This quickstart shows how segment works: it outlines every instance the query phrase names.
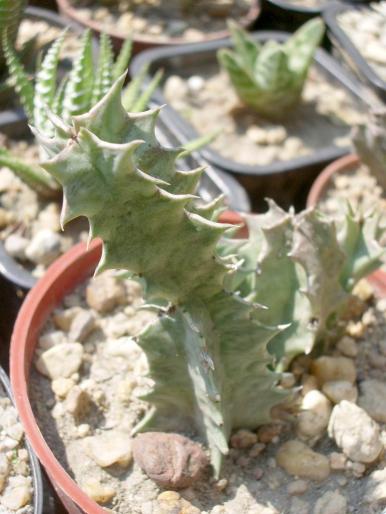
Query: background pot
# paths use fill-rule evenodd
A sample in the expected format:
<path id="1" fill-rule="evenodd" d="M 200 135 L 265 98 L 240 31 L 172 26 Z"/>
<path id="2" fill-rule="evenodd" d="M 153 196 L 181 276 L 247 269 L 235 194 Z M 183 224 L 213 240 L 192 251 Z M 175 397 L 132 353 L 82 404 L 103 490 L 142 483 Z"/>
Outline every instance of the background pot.
<path id="1" fill-rule="evenodd" d="M 123 34 L 115 30 L 107 29 L 100 22 L 92 20 L 85 20 L 78 12 L 76 7 L 73 7 L 70 0 L 57 0 L 59 10 L 64 16 L 81 24 L 88 28 L 91 28 L 95 33 L 100 34 L 103 30 L 111 37 L 115 48 L 118 50 L 121 46 L 123 42 L 130 34 Z M 186 44 L 186 40 L 179 37 L 173 38 L 169 38 L 162 42 L 156 41 L 150 36 L 134 34 L 132 36 L 134 54 L 145 49 L 170 45 L 177 45 Z M 247 15 L 237 21 L 245 28 L 249 28 L 256 20 L 260 13 L 260 0 L 252 0 L 251 7 Z M 205 41 L 219 40 L 229 36 L 229 30 L 222 30 L 224 31 L 214 32 L 205 36 Z"/>
<path id="2" fill-rule="evenodd" d="M 218 169 L 232 173 L 247 190 L 255 210 L 265 209 L 264 199 L 269 196 L 285 209 L 294 204 L 298 209 L 304 208 L 308 190 L 317 175 L 325 165 L 350 152 L 350 147 L 327 146 L 316 151 L 312 154 L 285 161 L 277 161 L 268 165 L 246 165 L 223 157 L 209 145 L 200 151 L 204 159 Z M 149 82 L 155 71 L 161 68 L 165 70 L 166 76 L 183 71 L 184 76 L 189 75 L 189 69 L 196 70 L 204 65 L 217 65 L 216 53 L 218 49 L 232 46 L 232 42 L 229 40 L 149 50 L 138 55 L 131 63 L 130 70 L 133 76 L 137 74 L 144 64 L 150 65 L 147 78 Z M 337 61 L 320 48 L 315 55 L 315 64 L 321 73 L 348 92 L 361 109 L 366 109 L 363 101 L 361 84 L 343 69 Z M 179 131 L 180 136 L 190 140 L 199 136 L 190 123 L 168 105 L 162 109 L 160 116 L 167 126 Z M 253 38 L 262 43 L 270 39 L 282 42 L 288 39 L 289 33 L 269 31 L 252 33 Z M 159 87 L 153 96 L 154 105 L 164 105 L 166 101 Z"/>
<path id="3" fill-rule="evenodd" d="M 323 12 L 323 17 L 328 29 L 330 38 L 345 62 L 359 77 L 375 91 L 383 101 L 386 101 L 386 81 L 382 79 L 374 69 L 366 60 L 346 32 L 339 24 L 337 18 L 340 14 L 348 10 L 352 10 L 355 6 L 336 2 L 329 5 Z M 363 8 L 367 4 L 359 4 Z"/>
<path id="4" fill-rule="evenodd" d="M 359 166 L 360 162 L 358 156 L 351 154 L 334 161 L 322 171 L 313 184 L 309 192 L 307 199 L 307 207 L 312 207 L 317 205 L 325 195 L 328 188 L 332 186 L 332 180 L 337 174 L 349 172 Z"/>
<path id="5" fill-rule="evenodd" d="M 262 0 L 262 13 L 259 22 L 263 20 L 267 23 L 265 25 L 261 25 L 262 28 L 273 28 L 279 30 L 293 31 L 299 28 L 303 24 L 314 17 L 320 15 L 322 7 L 305 7 L 300 4 L 296 4 L 285 0 Z"/>
<path id="6" fill-rule="evenodd" d="M 30 469 L 33 482 L 34 497 L 33 502 L 33 510 L 34 514 L 42 514 L 43 510 L 44 494 L 42 477 L 39 463 L 31 448 L 29 442 L 25 439 L 25 446 L 28 452 L 29 458 Z M 8 377 L 4 370 L 0 366 L 0 384 L 5 391 L 10 400 L 14 403 L 12 396 L 11 387 Z"/>

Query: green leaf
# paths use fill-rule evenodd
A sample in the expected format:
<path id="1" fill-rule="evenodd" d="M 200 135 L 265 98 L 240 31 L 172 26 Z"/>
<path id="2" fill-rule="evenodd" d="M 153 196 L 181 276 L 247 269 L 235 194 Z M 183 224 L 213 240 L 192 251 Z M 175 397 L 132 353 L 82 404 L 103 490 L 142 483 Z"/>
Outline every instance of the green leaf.
<path id="1" fill-rule="evenodd" d="M 73 63 L 72 69 L 69 75 L 64 94 L 63 103 L 63 118 L 68 121 L 71 116 L 84 113 L 92 106 L 91 100 L 93 92 L 94 74 L 92 55 L 92 48 L 91 31 L 87 30 L 82 38 L 80 53 Z"/>
<path id="2" fill-rule="evenodd" d="M 114 63 L 112 76 L 112 80 L 115 81 L 125 72 L 127 71 L 128 65 L 130 61 L 132 50 L 132 40 L 128 38 L 125 41 L 122 46 L 119 54 L 115 63 Z"/>

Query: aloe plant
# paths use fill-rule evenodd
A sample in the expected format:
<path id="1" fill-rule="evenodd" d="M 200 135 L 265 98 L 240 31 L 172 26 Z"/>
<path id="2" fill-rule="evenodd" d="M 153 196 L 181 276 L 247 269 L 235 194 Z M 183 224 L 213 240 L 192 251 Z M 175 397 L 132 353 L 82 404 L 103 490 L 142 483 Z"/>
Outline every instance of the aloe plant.
<path id="1" fill-rule="evenodd" d="M 227 73 L 235 90 L 242 101 L 263 116 L 275 119 L 282 118 L 299 103 L 307 76 L 316 50 L 324 34 L 324 25 L 321 19 L 315 18 L 305 24 L 283 44 L 273 41 L 269 41 L 263 45 L 254 40 L 239 26 L 234 22 L 228 22 L 234 46 L 234 50 L 220 49 L 218 53 L 218 59 L 222 67 Z"/>
<path id="2" fill-rule="evenodd" d="M 106 33 L 100 36 L 100 49 L 97 63 L 94 63 L 93 56 L 91 31 L 86 31 L 82 39 L 79 52 L 73 63 L 71 71 L 58 83 L 58 69 L 61 49 L 66 35 L 65 30 L 50 47 L 41 63 L 33 84 L 7 37 L 3 38 L 5 56 L 11 77 L 31 125 L 47 133 L 53 133 L 53 126 L 50 120 L 50 114 L 61 115 L 66 122 L 73 116 L 86 112 L 105 95 L 113 83 L 127 68 L 131 53 L 131 41 L 127 39 L 115 61 L 110 40 Z M 0 165 L 8 166 L 22 179 L 41 194 L 47 196 L 54 196 L 58 194 L 60 186 L 48 176 L 42 168 L 26 163 L 16 158 L 4 148 L 0 154 Z M 124 95 L 124 106 L 133 112 L 139 112 L 145 109 L 152 94 L 161 79 L 161 72 L 157 73 L 149 85 L 142 92 L 142 87 L 146 71 L 146 67 L 126 87 Z"/>
<path id="3" fill-rule="evenodd" d="M 368 166 L 370 170 L 374 175 L 385 192 L 386 190 L 386 107 L 377 107 L 370 110 L 369 117 L 366 123 L 355 128 L 353 132 L 353 141 L 355 149 L 361 160 L 364 164 Z"/>
<path id="4" fill-rule="evenodd" d="M 5 63 L 4 49 L 2 44 L 5 34 L 10 44 L 14 44 L 26 4 L 26 0 L 0 0 L 0 69 L 2 69 Z"/>
<path id="5" fill-rule="evenodd" d="M 148 308 L 156 308 L 160 317 L 139 336 L 138 342 L 146 354 L 153 385 L 144 399 L 150 404 L 148 413 L 134 430 L 178 430 L 195 427 L 208 444 L 215 473 L 219 475 L 223 456 L 228 453 L 228 440 L 232 430 L 238 428 L 254 428 L 270 420 L 272 408 L 286 398 L 287 393 L 277 386 L 280 375 L 272 369 L 284 352 L 310 351 L 316 336 L 326 329 L 326 320 L 338 315 L 354 282 L 378 265 L 381 250 L 375 240 L 379 236 L 376 217 L 357 220 L 351 213 L 338 225 L 312 210 L 298 215 L 285 213 L 272 203 L 266 216 L 252 215 L 247 217 L 250 235 L 248 240 L 234 240 L 229 233 L 234 227 L 218 222 L 223 202 L 220 198 L 208 204 L 199 203 L 194 193 L 203 170 L 181 171 L 175 167 L 180 149 L 164 149 L 157 141 L 154 131 L 159 109 L 141 113 L 128 113 L 121 103 L 121 91 L 124 80 L 122 76 L 101 101 L 86 114 L 73 117 L 71 122 L 54 117 L 55 134 L 36 134 L 49 159 L 41 165 L 63 186 L 65 200 L 61 219 L 62 225 L 79 216 L 89 217 L 90 238 L 99 237 L 103 240 L 103 253 L 96 272 L 108 269 L 124 269 L 143 284 Z"/>

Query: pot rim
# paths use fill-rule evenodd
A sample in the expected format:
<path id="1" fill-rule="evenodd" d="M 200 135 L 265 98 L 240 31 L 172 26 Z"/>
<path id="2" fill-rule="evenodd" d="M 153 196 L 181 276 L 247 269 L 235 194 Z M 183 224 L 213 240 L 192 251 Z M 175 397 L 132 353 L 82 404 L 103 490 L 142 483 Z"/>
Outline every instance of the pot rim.
<path id="1" fill-rule="evenodd" d="M 67 291 L 64 287 L 58 297 L 53 292 L 53 287 L 60 277 L 64 278 L 66 283 L 71 282 L 71 290 L 77 282 L 81 282 L 84 278 L 84 265 L 88 263 L 89 273 L 93 261 L 97 262 L 100 255 L 102 246 L 100 240 L 95 240 L 87 250 L 86 243 L 80 243 L 76 245 L 54 262 L 44 276 L 40 279 L 27 296 L 22 306 L 17 318 L 11 340 L 10 361 L 10 374 L 15 403 L 27 437 L 32 447 L 51 479 L 78 507 L 91 514 L 105 514 L 106 510 L 88 497 L 64 469 L 54 455 L 40 431 L 29 400 L 27 379 L 31 363 L 28 354 L 28 347 L 32 354 L 38 334 L 47 317 L 48 312 L 52 311 Z M 80 264 L 83 260 L 83 270 Z M 74 266 L 76 262 L 80 266 Z"/>
<path id="2" fill-rule="evenodd" d="M 355 154 L 349 154 L 334 161 L 322 170 L 312 185 L 308 195 L 306 204 L 307 208 L 316 206 L 324 195 L 330 184 L 331 178 L 338 173 L 343 173 L 351 170 L 360 163 L 359 157 Z"/>
<path id="3" fill-rule="evenodd" d="M 56 0 L 60 11 L 66 16 L 85 26 L 89 27 L 95 32 L 105 32 L 111 37 L 118 40 L 125 40 L 128 36 L 113 29 L 104 29 L 100 22 L 92 20 L 86 20 L 79 15 L 76 8 L 72 6 L 69 0 Z M 198 44 L 207 41 L 223 39 L 229 36 L 229 31 L 226 29 L 211 33 L 202 40 L 195 42 L 189 42 L 182 37 L 178 37 L 174 38 L 170 37 L 162 41 L 157 42 L 150 36 L 133 35 L 132 39 L 134 43 L 146 46 L 171 46 L 185 44 Z M 245 28 L 249 28 L 257 18 L 261 11 L 260 0 L 252 0 L 251 6 L 246 15 L 239 19 L 240 24 Z"/>

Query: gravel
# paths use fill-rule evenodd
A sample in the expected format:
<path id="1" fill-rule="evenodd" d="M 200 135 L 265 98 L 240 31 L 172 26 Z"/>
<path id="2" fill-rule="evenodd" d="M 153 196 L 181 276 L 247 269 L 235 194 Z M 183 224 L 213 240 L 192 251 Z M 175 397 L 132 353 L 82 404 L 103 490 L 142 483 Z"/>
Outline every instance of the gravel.
<path id="1" fill-rule="evenodd" d="M 178 492 L 163 488 L 148 478 L 135 461 L 131 461 L 132 429 L 148 410 L 148 406 L 140 397 L 148 391 L 147 360 L 133 339 L 143 327 L 154 319 L 154 314 L 142 309 L 141 291 L 136 283 L 118 281 L 110 271 L 98 277 L 96 287 L 108 300 L 95 303 L 95 297 L 89 292 L 94 280 L 89 281 L 67 296 L 48 321 L 40 338 L 35 358 L 36 364 L 55 348 L 59 347 L 58 355 L 66 355 L 60 346 L 78 344 L 83 350 L 80 366 L 70 366 L 65 373 L 53 380 L 35 369 L 31 375 L 31 399 L 40 427 L 55 455 L 87 494 L 97 502 L 119 514 L 170 514 L 181 511 L 191 514 L 355 514 L 381 514 L 386 496 L 383 477 L 386 461 L 382 450 L 386 442 L 386 426 L 382 421 L 383 402 L 377 405 L 377 421 L 371 418 L 371 412 L 342 397 L 352 394 L 372 380 L 386 384 L 385 340 L 386 336 L 386 301 L 373 298 L 370 287 L 364 281 L 355 289 L 364 301 L 361 309 L 353 308 L 353 318 L 347 325 L 346 332 L 330 355 L 314 360 L 309 357 L 296 359 L 288 373 L 289 384 L 304 385 L 288 415 L 254 431 L 242 427 L 232 435 L 229 455 L 226 459 L 222 476 L 216 482 L 206 470 L 203 478 Z M 95 327 L 80 344 L 69 337 L 72 321 L 80 310 L 88 310 L 95 319 Z M 299 439 L 299 427 L 305 415 L 318 421 L 318 433 Z M 196 434 L 181 428 L 180 435 L 202 444 Z M 112 301 L 106 284 L 110 284 L 120 301 Z M 324 394 L 336 403 L 331 417 L 331 406 Z M 327 433 L 326 420 L 330 425 L 331 438 Z M 353 340 L 358 351 L 353 352 Z"/>
<path id="2" fill-rule="evenodd" d="M 11 172 L 8 168 L 0 167 L 0 238 L 9 254 L 37 277 L 41 276 L 49 265 L 59 256 L 80 240 L 86 241 L 88 237 L 86 221 L 81 219 L 71 223 L 67 226 L 64 232 L 61 231 L 59 220 L 60 216 L 60 197 L 55 201 L 45 199 L 40 196 Z M 37 146 L 28 140 L 10 140 L 1 135 L 1 144 L 9 148 L 17 156 L 22 157 L 26 162 L 38 163 Z"/>
<path id="3" fill-rule="evenodd" d="M 207 64 L 199 77 L 192 69 L 189 76 L 170 75 L 166 80 L 163 92 L 168 103 L 202 135 L 219 132 L 211 147 L 224 157 L 240 163 L 265 166 L 278 161 L 283 161 L 310 154 L 317 150 L 332 144 L 339 146 L 350 146 L 350 126 L 359 123 L 364 119 L 360 109 L 349 94 L 335 83 L 327 81 L 316 68 L 311 68 L 304 90 L 302 103 L 287 119 L 283 119 L 282 123 L 274 123 L 266 120 L 253 113 L 252 109 L 241 104 L 225 72 L 219 70 L 216 64 Z M 192 90 L 191 85 L 193 77 L 204 78 L 201 88 Z"/>
<path id="4" fill-rule="evenodd" d="M 251 4 L 251 0 L 218 0 L 206 1 L 205 5 L 200 4 L 200 0 L 195 1 L 191 10 L 183 12 L 181 8 L 182 0 L 147 0 L 139 2 L 130 0 L 109 1 L 71 0 L 76 7 L 78 15 L 86 21 L 91 20 L 101 23 L 104 30 L 118 32 L 122 38 L 138 35 L 142 37 L 148 37 L 157 42 L 164 42 L 170 38 L 182 38 L 188 42 L 195 42 L 203 40 L 209 33 L 225 30 L 227 18 L 239 19 L 247 14 Z"/>
<path id="5" fill-rule="evenodd" d="M 33 514 L 33 486 L 28 453 L 24 445 L 24 431 L 18 419 L 17 412 L 1 386 L 0 387 L 0 514 Z"/>
<path id="6" fill-rule="evenodd" d="M 386 1 L 376 2 L 372 3 L 367 7 L 361 6 L 361 9 L 347 9 L 338 16 L 338 21 L 342 28 L 348 35 L 359 51 L 382 79 L 386 81 L 386 54 L 385 50 L 386 44 Z"/>

